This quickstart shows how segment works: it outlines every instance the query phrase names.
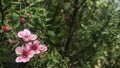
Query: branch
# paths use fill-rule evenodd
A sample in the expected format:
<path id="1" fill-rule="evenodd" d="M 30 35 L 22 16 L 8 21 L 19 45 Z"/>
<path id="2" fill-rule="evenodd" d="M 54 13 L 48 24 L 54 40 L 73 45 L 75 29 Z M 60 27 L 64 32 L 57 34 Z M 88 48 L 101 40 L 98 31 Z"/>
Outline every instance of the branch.
<path id="1" fill-rule="evenodd" d="M 83 9 L 85 7 L 83 7 L 86 2 L 86 0 L 83 0 L 79 8 L 78 4 L 79 4 L 78 0 L 75 0 L 74 2 L 75 6 L 74 4 L 74 10 L 70 19 L 68 20 L 71 20 L 68 27 L 69 27 L 68 34 L 70 35 L 68 35 L 65 47 L 64 52 L 65 50 L 64 55 L 67 56 L 68 56 L 68 53 L 69 47 L 71 43 L 72 37 L 75 30 L 76 20 L 77 14 L 80 8 Z M 81 14 L 81 18 L 82 18 L 82 14 L 83 10 L 79 13 Z"/>
<path id="2" fill-rule="evenodd" d="M 1 17 L 2 17 L 1 20 L 2 26 L 4 23 L 4 13 L 3 9 L 2 0 L 0 0 L 0 5 Z"/>

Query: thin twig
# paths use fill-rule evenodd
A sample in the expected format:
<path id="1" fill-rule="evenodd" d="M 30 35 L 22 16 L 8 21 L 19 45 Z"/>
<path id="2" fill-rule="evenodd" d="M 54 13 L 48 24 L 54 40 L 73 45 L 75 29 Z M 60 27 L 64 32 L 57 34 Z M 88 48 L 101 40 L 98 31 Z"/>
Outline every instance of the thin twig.
<path id="1" fill-rule="evenodd" d="M 4 13 L 3 9 L 2 0 L 0 0 L 0 5 L 1 17 L 2 17 L 1 20 L 2 25 L 4 25 Z M 1 26 L 1 28 L 2 28 L 2 27 Z"/>

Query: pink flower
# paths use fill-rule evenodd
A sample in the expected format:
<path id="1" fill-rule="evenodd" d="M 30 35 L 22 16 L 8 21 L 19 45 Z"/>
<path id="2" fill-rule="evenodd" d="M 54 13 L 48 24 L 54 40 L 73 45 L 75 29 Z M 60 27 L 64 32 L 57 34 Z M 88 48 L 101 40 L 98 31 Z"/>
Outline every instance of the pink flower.
<path id="1" fill-rule="evenodd" d="M 37 39 L 37 35 L 33 34 L 31 34 L 31 33 L 28 29 L 24 29 L 23 31 L 18 32 L 18 37 L 23 39 L 25 41 L 23 42 L 28 42 L 28 41 Z"/>
<path id="2" fill-rule="evenodd" d="M 39 47 L 40 52 L 44 52 L 47 51 L 47 46 L 46 48 L 45 44 L 41 44 Z"/>
<path id="3" fill-rule="evenodd" d="M 29 42 L 26 46 L 31 52 L 35 54 L 39 54 L 40 53 L 39 48 L 39 43 L 41 43 L 37 40 L 35 41 L 32 43 L 33 42 Z"/>
<path id="4" fill-rule="evenodd" d="M 16 61 L 17 63 L 24 62 L 24 63 L 29 61 L 31 57 L 33 57 L 34 54 L 29 51 L 26 47 L 17 47 L 15 50 L 15 51 L 18 56 L 16 59 Z"/>

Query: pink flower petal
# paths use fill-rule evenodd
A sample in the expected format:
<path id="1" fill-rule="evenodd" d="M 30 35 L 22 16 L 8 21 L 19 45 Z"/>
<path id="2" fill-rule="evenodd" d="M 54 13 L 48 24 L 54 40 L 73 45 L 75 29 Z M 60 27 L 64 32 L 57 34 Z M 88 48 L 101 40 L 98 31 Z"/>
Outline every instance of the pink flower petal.
<path id="1" fill-rule="evenodd" d="M 40 52 L 41 51 L 37 50 L 36 49 L 35 54 L 39 54 Z"/>
<path id="2" fill-rule="evenodd" d="M 35 45 L 39 45 L 40 42 L 37 40 L 35 40 L 34 43 Z"/>
<path id="3" fill-rule="evenodd" d="M 34 50 L 36 51 L 32 50 L 31 49 L 31 53 L 35 54 L 39 54 L 41 52 L 38 50 Z"/>
<path id="4" fill-rule="evenodd" d="M 30 36 L 30 31 L 28 29 L 24 29 L 24 36 Z"/>
<path id="5" fill-rule="evenodd" d="M 34 55 L 33 51 L 32 53 L 31 51 L 28 56 L 29 57 L 33 57 Z"/>
<path id="6" fill-rule="evenodd" d="M 17 62 L 15 63 L 19 63 L 22 62 L 22 58 L 21 57 L 17 57 L 15 61 Z"/>
<path id="7" fill-rule="evenodd" d="M 28 50 L 30 50 L 31 45 L 32 47 L 32 42 L 30 42 L 26 44 L 27 51 Z"/>
<path id="8" fill-rule="evenodd" d="M 15 49 L 15 53 L 18 54 L 22 54 L 23 50 L 22 47 L 18 47 Z"/>
<path id="9" fill-rule="evenodd" d="M 47 47 L 45 45 L 44 50 L 44 52 L 47 51 Z"/>
<path id="10" fill-rule="evenodd" d="M 29 42 L 31 40 L 28 38 L 23 38 L 24 43 L 25 42 Z"/>
<path id="11" fill-rule="evenodd" d="M 34 55 L 35 54 L 30 51 L 30 47 L 32 44 L 33 43 L 29 42 L 24 49 L 25 51 L 26 53 L 27 51 L 28 57 L 33 57 Z"/>
<path id="12" fill-rule="evenodd" d="M 30 40 L 34 40 L 37 39 L 37 35 L 33 34 L 30 35 Z"/>
<path id="13" fill-rule="evenodd" d="M 31 50 L 31 53 L 34 54 L 35 54 L 35 51 Z"/>
<path id="14" fill-rule="evenodd" d="M 30 42 L 26 45 L 31 46 L 32 44 L 32 42 Z"/>
<path id="15" fill-rule="evenodd" d="M 45 44 L 41 44 L 39 47 L 40 52 L 44 52 L 47 51 L 47 46 L 46 48 Z"/>
<path id="16" fill-rule="evenodd" d="M 22 58 L 22 61 L 25 63 L 29 61 L 31 59 L 28 57 L 24 58 Z"/>
<path id="17" fill-rule="evenodd" d="M 24 35 L 23 31 L 19 31 L 21 32 L 18 32 L 18 36 L 19 38 L 23 38 L 24 36 Z"/>
<path id="18" fill-rule="evenodd" d="M 37 50 L 31 50 L 31 53 L 35 54 L 39 54 L 40 52 L 39 48 L 35 49 Z"/>

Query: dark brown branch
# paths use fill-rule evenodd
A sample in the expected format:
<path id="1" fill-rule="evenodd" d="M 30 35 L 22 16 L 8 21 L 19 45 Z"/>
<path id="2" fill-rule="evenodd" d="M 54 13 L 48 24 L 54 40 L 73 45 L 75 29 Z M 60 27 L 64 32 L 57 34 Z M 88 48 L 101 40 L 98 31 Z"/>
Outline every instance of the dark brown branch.
<path id="1" fill-rule="evenodd" d="M 65 56 L 68 56 L 68 50 L 69 50 L 69 47 L 71 43 L 71 40 L 72 40 L 72 36 L 75 30 L 75 25 L 76 25 L 76 17 L 77 17 L 77 14 L 80 8 L 83 8 L 83 6 L 86 1 L 86 0 L 83 0 L 80 6 L 77 5 L 79 4 L 78 0 L 76 0 L 74 2 L 75 5 L 74 5 L 74 10 L 71 17 L 69 20 L 70 22 L 69 22 L 69 26 L 68 26 L 68 37 L 67 37 L 67 41 L 66 41 L 65 49 L 64 50 L 65 51 L 64 54 Z M 82 14 L 82 11 L 80 12 Z M 82 15 L 81 16 L 82 17 Z M 71 20 L 70 20 L 71 19 Z"/>
<path id="2" fill-rule="evenodd" d="M 3 26 L 4 22 L 4 13 L 3 9 L 2 0 L 0 0 L 0 5 L 1 17 L 1 23 Z"/>

